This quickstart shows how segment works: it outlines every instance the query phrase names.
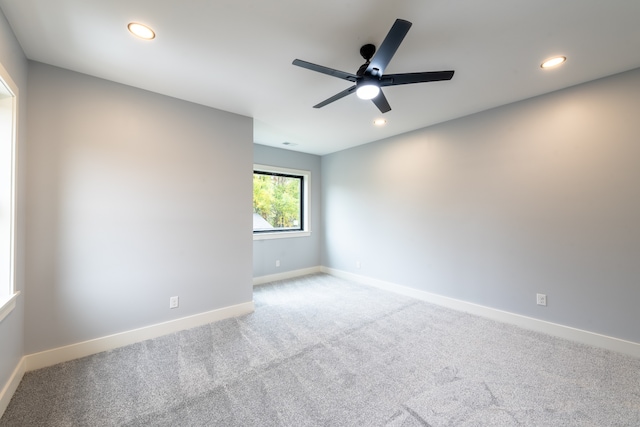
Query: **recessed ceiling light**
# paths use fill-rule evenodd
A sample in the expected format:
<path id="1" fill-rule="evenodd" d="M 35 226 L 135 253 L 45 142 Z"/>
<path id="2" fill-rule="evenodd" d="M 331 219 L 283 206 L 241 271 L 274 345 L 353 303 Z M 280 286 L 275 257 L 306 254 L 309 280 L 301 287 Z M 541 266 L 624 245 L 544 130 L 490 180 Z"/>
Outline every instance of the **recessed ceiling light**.
<path id="1" fill-rule="evenodd" d="M 155 38 L 155 32 L 149 27 L 143 24 L 133 22 L 128 24 L 128 30 L 134 35 L 138 37 L 146 40 L 150 40 Z"/>
<path id="2" fill-rule="evenodd" d="M 541 64 L 541 68 L 545 69 L 554 67 L 559 65 L 565 62 L 566 61 L 566 57 L 562 56 L 558 56 L 556 57 L 550 58 L 546 60 Z"/>
<path id="3" fill-rule="evenodd" d="M 374 125 L 378 126 L 382 126 L 386 124 L 388 122 L 384 119 L 381 118 L 379 119 L 374 120 Z"/>

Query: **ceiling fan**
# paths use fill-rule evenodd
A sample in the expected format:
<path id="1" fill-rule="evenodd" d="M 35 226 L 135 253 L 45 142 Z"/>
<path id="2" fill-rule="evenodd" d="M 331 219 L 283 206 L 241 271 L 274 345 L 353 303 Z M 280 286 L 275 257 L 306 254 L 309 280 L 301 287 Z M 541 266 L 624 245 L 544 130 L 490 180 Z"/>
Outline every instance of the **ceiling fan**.
<path id="1" fill-rule="evenodd" d="M 435 81 L 450 80 L 454 74 L 454 70 L 393 74 L 383 75 L 384 71 L 412 25 L 408 20 L 397 19 L 377 51 L 373 44 L 367 44 L 361 47 L 360 53 L 366 61 L 355 74 L 348 73 L 297 59 L 293 60 L 294 65 L 355 83 L 356 84 L 314 106 L 314 108 L 320 108 L 355 92 L 362 99 L 371 99 L 382 113 L 389 112 L 391 108 L 385 96 L 381 90 L 382 87 Z"/>

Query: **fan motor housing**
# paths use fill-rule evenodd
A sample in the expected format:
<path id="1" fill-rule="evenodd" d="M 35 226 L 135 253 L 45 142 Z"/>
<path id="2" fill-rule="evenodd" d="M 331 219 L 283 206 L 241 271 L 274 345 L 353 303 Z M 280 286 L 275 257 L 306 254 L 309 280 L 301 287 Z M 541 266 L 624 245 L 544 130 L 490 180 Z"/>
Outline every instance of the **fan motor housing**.
<path id="1" fill-rule="evenodd" d="M 368 63 L 375 53 L 376 49 L 375 45 L 371 44 L 364 44 L 360 49 L 360 54 Z"/>

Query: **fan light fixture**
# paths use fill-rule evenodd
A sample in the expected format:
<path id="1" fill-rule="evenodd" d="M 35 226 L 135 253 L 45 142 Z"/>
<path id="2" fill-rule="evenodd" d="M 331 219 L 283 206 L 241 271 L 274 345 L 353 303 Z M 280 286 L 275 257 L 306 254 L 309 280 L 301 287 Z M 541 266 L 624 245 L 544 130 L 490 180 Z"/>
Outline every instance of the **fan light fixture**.
<path id="1" fill-rule="evenodd" d="M 361 99 L 368 100 L 375 98 L 379 94 L 380 90 L 379 86 L 372 83 L 367 84 L 359 85 L 356 91 L 357 96 Z"/>
<path id="2" fill-rule="evenodd" d="M 563 56 L 558 56 L 556 57 L 550 58 L 546 60 L 541 64 L 541 68 L 545 69 L 554 67 L 559 65 L 565 62 L 567 58 Z"/>
<path id="3" fill-rule="evenodd" d="M 149 27 L 143 24 L 133 22 L 128 24 L 128 30 L 134 35 L 140 38 L 147 40 L 151 40 L 155 38 L 155 32 Z"/>

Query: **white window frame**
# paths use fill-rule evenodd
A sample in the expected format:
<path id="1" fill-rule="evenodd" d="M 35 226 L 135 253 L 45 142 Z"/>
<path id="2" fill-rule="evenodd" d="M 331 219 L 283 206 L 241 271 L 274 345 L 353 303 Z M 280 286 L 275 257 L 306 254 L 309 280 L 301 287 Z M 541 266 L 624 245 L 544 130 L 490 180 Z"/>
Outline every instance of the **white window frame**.
<path id="1" fill-rule="evenodd" d="M 303 193 L 302 207 L 303 215 L 302 222 L 303 226 L 303 230 L 264 232 L 266 231 L 256 232 L 253 233 L 253 240 L 262 240 L 286 238 L 307 237 L 311 235 L 310 197 L 311 179 L 311 175 L 310 171 L 273 166 L 258 164 L 253 164 L 253 171 L 271 173 L 291 175 L 302 177 Z"/>
<path id="2" fill-rule="evenodd" d="M 2 87 L 2 94 L 0 94 L 0 108 L 10 109 L 11 118 L 3 117 L 5 130 L 0 136 L 0 169 L 8 172 L 3 178 L 8 180 L 5 187 L 0 190 L 0 241 L 2 257 L 0 259 L 0 286 L 0 322 L 7 317 L 16 306 L 16 299 L 19 294 L 15 287 L 15 237 L 16 181 L 16 131 L 18 108 L 18 89 L 4 67 L 0 63 L 0 83 Z M 7 113 L 0 110 L 1 115 Z"/>

